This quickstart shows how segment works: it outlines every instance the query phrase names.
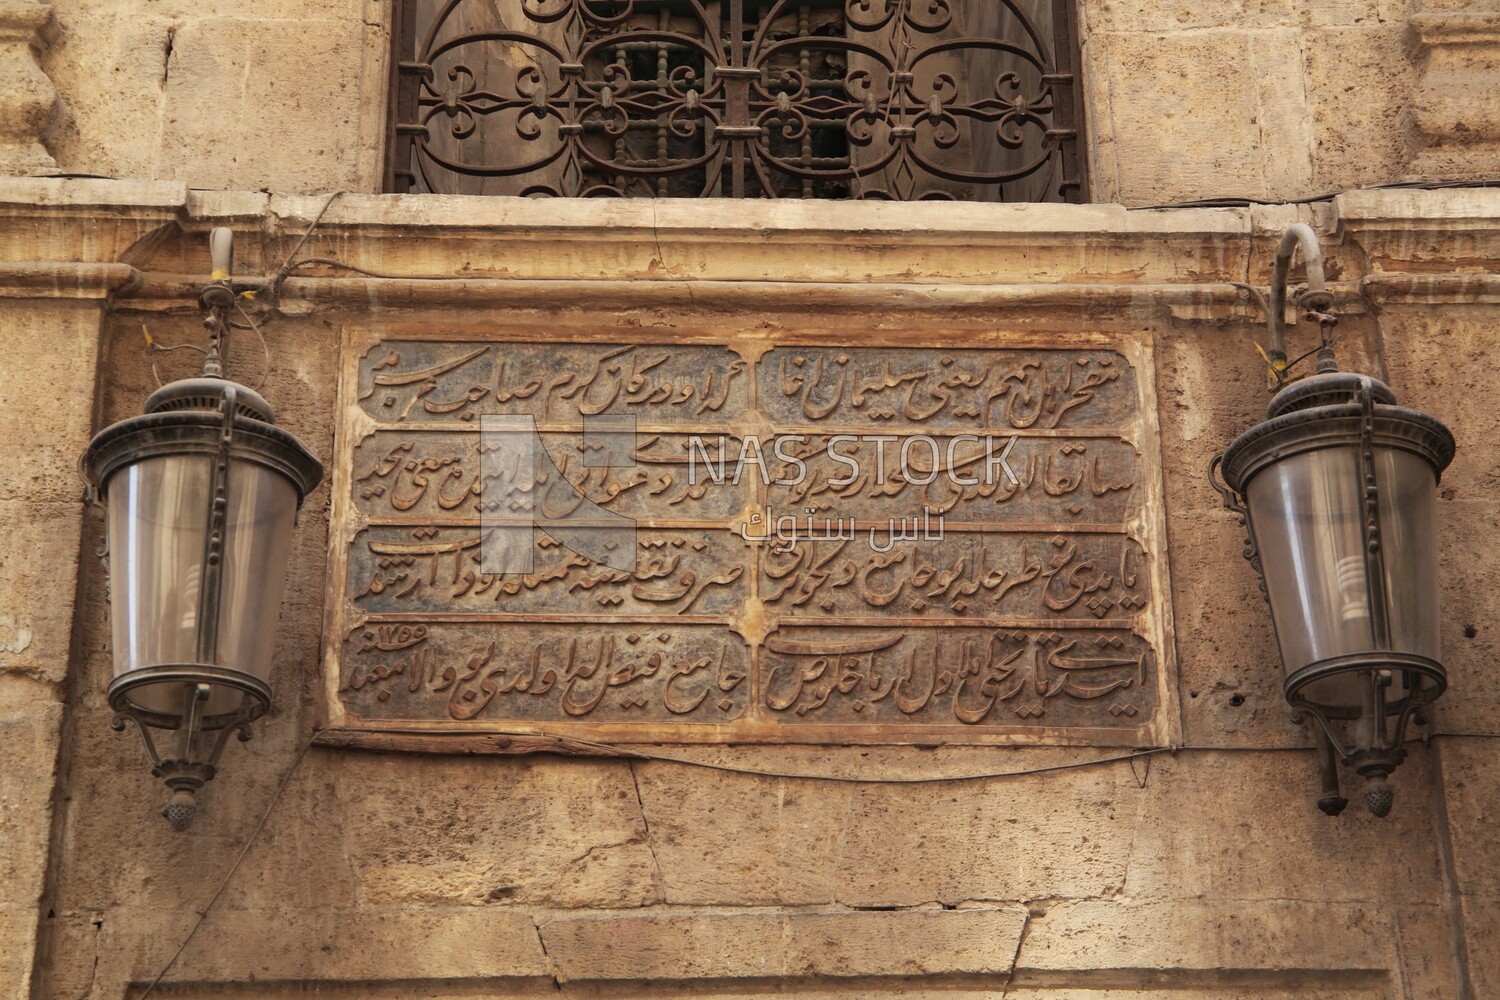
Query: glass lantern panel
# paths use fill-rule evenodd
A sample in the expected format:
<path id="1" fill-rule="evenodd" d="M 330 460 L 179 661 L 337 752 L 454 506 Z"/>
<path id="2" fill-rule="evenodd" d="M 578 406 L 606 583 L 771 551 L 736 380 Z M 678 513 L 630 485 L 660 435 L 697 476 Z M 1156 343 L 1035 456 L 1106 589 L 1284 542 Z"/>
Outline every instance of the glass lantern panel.
<path id="1" fill-rule="evenodd" d="M 262 466 L 235 460 L 231 465 L 228 516 L 220 606 L 221 612 L 218 639 L 218 662 L 269 681 L 298 501 L 296 489 L 287 478 Z"/>
<path id="2" fill-rule="evenodd" d="M 1418 455 L 1394 449 L 1379 449 L 1376 453 L 1377 484 L 1380 491 L 1380 520 L 1386 580 L 1389 629 L 1392 649 L 1440 661 L 1440 612 L 1437 555 L 1436 502 L 1436 477 L 1430 464 Z"/>
<path id="3" fill-rule="evenodd" d="M 1317 661 L 1376 650 L 1364 561 L 1362 480 L 1356 447 L 1324 449 L 1283 459 L 1256 475 L 1248 487 L 1247 497 L 1285 669 L 1288 675 Z M 1391 650 L 1438 658 L 1437 568 L 1435 552 L 1434 475 L 1428 462 L 1408 452 L 1385 448 L 1376 450 L 1376 479 L 1380 492 L 1380 512 Z M 1349 674 L 1315 681 L 1302 691 L 1309 700 L 1325 707 L 1356 710 L 1364 705 L 1358 680 Z M 1396 700 L 1408 693 L 1401 674 L 1385 696 Z"/>
<path id="4" fill-rule="evenodd" d="M 1326 448 L 1281 460 L 1257 474 L 1248 486 L 1247 498 L 1286 675 L 1317 661 L 1372 649 L 1373 641 L 1365 575 L 1361 526 L 1362 496 L 1357 448 Z M 1310 700 L 1329 707 L 1358 708 L 1362 703 L 1353 677 L 1335 677 L 1313 683 L 1303 692 Z"/>
<path id="5" fill-rule="evenodd" d="M 212 459 L 204 454 L 152 458 L 122 468 L 108 480 L 108 506 L 114 675 L 118 677 L 149 666 L 196 661 L 199 580 L 207 527 L 207 505 Z M 180 686 L 153 686 L 140 690 L 133 700 L 154 711 L 177 713 L 182 707 Z"/>
<path id="6" fill-rule="evenodd" d="M 153 666 L 198 663 L 199 591 L 208 521 L 212 458 L 204 454 L 149 458 L 118 470 L 108 482 L 112 627 L 115 677 Z M 228 508 L 220 599 L 217 655 L 211 661 L 265 679 L 269 674 L 297 499 L 294 487 L 281 475 L 251 463 L 233 459 L 230 466 Z M 137 687 L 130 698 L 143 709 L 174 715 L 183 711 L 183 686 L 174 683 Z M 243 701 L 240 692 L 218 686 L 202 709 L 206 715 L 234 712 Z"/>

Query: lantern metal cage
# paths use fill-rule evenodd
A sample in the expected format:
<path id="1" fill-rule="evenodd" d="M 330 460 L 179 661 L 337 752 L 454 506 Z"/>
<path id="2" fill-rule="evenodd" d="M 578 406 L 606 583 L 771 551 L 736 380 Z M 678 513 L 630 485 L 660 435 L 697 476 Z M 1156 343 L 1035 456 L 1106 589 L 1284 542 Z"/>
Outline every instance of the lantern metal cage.
<path id="1" fill-rule="evenodd" d="M 1265 420 L 1238 437 L 1210 466 L 1210 478 L 1247 532 L 1244 554 L 1257 571 L 1271 614 L 1284 669 L 1284 693 L 1295 722 L 1314 721 L 1322 778 L 1321 810 L 1335 816 L 1348 804 L 1339 787 L 1337 766 L 1340 761 L 1366 780 L 1365 803 L 1379 817 L 1389 813 L 1394 795 L 1386 779 L 1404 759 L 1408 727 L 1448 686 L 1440 657 L 1436 538 L 1436 491 L 1439 478 L 1454 456 L 1454 437 L 1436 417 L 1398 405 L 1392 389 L 1373 377 L 1338 371 L 1329 332 L 1334 324 L 1317 241 L 1309 226 L 1296 225 L 1286 232 L 1278 251 L 1270 304 L 1271 368 L 1277 388 Z M 1307 262 L 1308 286 L 1297 303 L 1323 331 L 1315 375 L 1289 382 L 1282 323 L 1291 255 L 1300 243 Z"/>
<path id="2" fill-rule="evenodd" d="M 272 693 L 268 682 L 296 512 L 322 478 L 322 465 L 295 436 L 275 425 L 274 410 L 256 391 L 222 377 L 221 337 L 226 328 L 223 310 L 234 294 L 228 278 L 229 231 L 214 231 L 216 281 L 203 295 L 212 337 L 203 376 L 171 382 L 150 395 L 144 413 L 107 426 L 94 437 L 79 463 L 93 499 L 106 509 L 106 546 L 110 582 L 114 675 L 106 693 L 117 731 L 133 722 L 140 731 L 156 774 L 173 792 L 164 814 L 175 829 L 183 829 L 194 819 L 196 792 L 214 776 L 230 733 L 249 739 L 248 725 L 270 710 Z M 159 750 L 151 730 L 171 732 L 169 747 Z"/>

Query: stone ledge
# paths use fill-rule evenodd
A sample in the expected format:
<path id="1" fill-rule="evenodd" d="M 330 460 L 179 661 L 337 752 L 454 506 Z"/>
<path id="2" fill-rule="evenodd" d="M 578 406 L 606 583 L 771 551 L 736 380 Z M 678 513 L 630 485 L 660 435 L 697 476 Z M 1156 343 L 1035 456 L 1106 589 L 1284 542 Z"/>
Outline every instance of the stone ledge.
<path id="1" fill-rule="evenodd" d="M 1247 209 L 1202 208 L 1133 210 L 1114 204 L 986 203 L 720 199 L 545 199 L 499 196 L 346 194 L 338 198 L 323 216 L 322 228 L 413 226 L 494 232 L 546 230 L 591 234 L 603 230 L 702 234 L 711 238 L 728 238 L 734 233 L 893 234 L 924 240 L 941 239 L 956 233 L 984 240 L 1035 234 L 1235 234 L 1249 231 Z M 299 232 L 321 212 L 328 197 L 272 195 L 269 212 L 286 227 Z"/>
<path id="2" fill-rule="evenodd" d="M 146 210 L 158 214 L 164 210 L 174 213 L 187 204 L 188 194 L 186 185 L 180 182 L 168 181 L 30 177 L 0 177 L 0 206 L 27 209 L 85 207 L 92 210 L 111 209 L 127 212 Z"/>
<path id="3" fill-rule="evenodd" d="M 458 910 L 390 911 L 379 910 L 257 911 L 219 910 L 209 917 L 163 983 L 244 983 L 247 979 L 314 983 L 348 981 L 415 980 L 447 981 L 486 980 L 498 976 L 514 978 L 551 978 L 532 918 L 527 913 L 491 908 L 467 908 Z M 162 927 L 157 914 L 125 911 L 113 915 L 103 928 L 102 952 L 131 960 L 131 966 L 100 971 L 121 981 L 149 982 L 171 951 L 169 944 L 185 933 L 190 911 L 185 907 Z M 158 926 L 160 934 L 149 949 L 138 946 L 141 926 Z"/>
<path id="4" fill-rule="evenodd" d="M 1427 44 L 1439 43 L 1452 44 L 1500 44 L 1500 11 L 1457 12 L 1427 11 L 1412 15 L 1410 23 L 1420 41 Z"/>
<path id="5" fill-rule="evenodd" d="M 1323 971 L 1331 982 L 1336 974 L 1399 968 L 1393 915 L 1383 909 L 1353 904 L 1290 900 L 1230 901 L 1169 900 L 1146 902 L 1118 899 L 1062 903 L 1032 919 L 1016 972 L 1114 970 L 1232 970 Z"/>
<path id="6" fill-rule="evenodd" d="M 559 980 L 654 980 L 906 976 L 910 975 L 1009 974 L 1028 918 L 1023 906 L 955 910 L 788 912 L 738 912 L 717 910 L 668 915 L 618 914 L 561 918 L 540 924 L 541 938 Z"/>
<path id="7" fill-rule="evenodd" d="M 128 293 L 141 283 L 141 274 L 135 268 L 123 263 L 74 263 L 42 260 L 34 262 L 0 262 L 0 298 L 45 299 L 102 299 L 113 293 Z"/>

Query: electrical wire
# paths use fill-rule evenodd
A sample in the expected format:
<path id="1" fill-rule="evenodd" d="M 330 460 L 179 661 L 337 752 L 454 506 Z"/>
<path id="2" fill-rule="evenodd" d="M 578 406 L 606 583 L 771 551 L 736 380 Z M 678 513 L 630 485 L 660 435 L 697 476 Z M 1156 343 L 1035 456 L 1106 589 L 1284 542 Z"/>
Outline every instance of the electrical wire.
<path id="1" fill-rule="evenodd" d="M 1432 190 L 1456 188 L 1484 188 L 1500 186 L 1500 179 L 1487 178 L 1471 180 L 1438 182 L 1412 181 L 1391 182 L 1352 189 L 1347 189 L 1294 199 L 1266 199 L 1249 196 L 1220 196 L 1137 207 L 1133 210 L 1166 210 L 1184 208 L 1212 208 L 1291 205 L 1304 205 L 1330 201 L 1340 195 L 1360 190 Z"/>
<path id="2" fill-rule="evenodd" d="M 146 1000 L 174 965 L 205 921 L 209 913 L 226 889 L 258 837 L 283 793 L 313 745 L 320 731 L 315 731 L 302 745 L 279 782 L 273 794 L 242 847 L 217 887 L 204 906 L 197 911 L 197 919 L 170 958 L 141 994 L 138 1000 Z"/>
<path id="3" fill-rule="evenodd" d="M 253 388 L 257 392 L 263 387 L 269 376 L 272 365 L 271 356 L 267 341 L 259 326 L 244 308 L 240 304 L 238 297 L 234 301 L 235 308 L 245 320 L 249 327 L 256 335 L 259 340 L 263 350 L 263 369 L 261 379 Z"/>
<path id="4" fill-rule="evenodd" d="M 298 260 L 287 267 L 288 274 L 294 272 L 305 266 L 314 264 L 333 267 L 374 278 L 387 279 L 412 279 L 412 276 L 377 271 L 350 264 L 344 261 L 333 258 L 321 257 L 309 257 Z M 462 276 L 439 276 L 435 278 L 424 279 L 418 278 L 412 280 L 464 280 Z"/>
<path id="5" fill-rule="evenodd" d="M 207 350 L 195 344 L 182 344 L 167 346 L 158 345 L 146 325 L 142 322 L 141 327 L 144 340 L 143 351 L 147 359 L 154 379 L 158 388 L 162 387 L 163 383 L 156 365 L 155 355 L 159 352 L 164 353 L 180 350 L 194 350 L 206 356 Z"/>
<path id="6" fill-rule="evenodd" d="M 274 311 L 278 307 L 281 287 L 285 280 L 297 266 L 297 255 L 303 246 L 320 224 L 322 220 L 335 201 L 347 192 L 342 190 L 331 193 L 312 222 L 294 246 L 281 266 L 266 287 L 270 303 L 269 308 Z"/>
<path id="7" fill-rule="evenodd" d="M 1128 761 L 1178 749 L 1173 747 L 1159 747 L 1133 751 L 1129 753 L 1017 770 L 948 775 L 891 777 L 805 773 L 764 769 L 704 760 L 566 738 L 567 745 L 606 752 L 612 755 L 656 762 L 664 762 L 725 772 L 771 778 L 859 784 L 921 784 L 1000 779 L 1035 775 Z M 496 735 L 543 735 L 547 734 L 497 733 Z"/>

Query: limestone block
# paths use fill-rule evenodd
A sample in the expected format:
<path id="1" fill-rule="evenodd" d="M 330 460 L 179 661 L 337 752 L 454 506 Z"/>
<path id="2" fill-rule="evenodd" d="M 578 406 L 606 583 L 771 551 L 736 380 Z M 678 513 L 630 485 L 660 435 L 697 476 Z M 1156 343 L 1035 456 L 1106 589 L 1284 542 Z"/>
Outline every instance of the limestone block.
<path id="1" fill-rule="evenodd" d="M 62 707 L 52 686 L 31 679 L 0 673 L 0 998 L 19 1000 L 29 997 L 40 904 L 48 866 L 51 831 L 52 800 L 56 780 L 57 736 L 62 720 Z"/>
<path id="2" fill-rule="evenodd" d="M 200 187 L 296 190 L 358 189 L 362 181 L 366 118 L 379 113 L 372 96 L 384 82 L 364 75 L 366 40 L 364 24 L 325 20 L 268 20 L 248 18 L 198 18 L 184 23 L 174 35 L 162 85 L 161 160 L 159 173 Z"/>
<path id="3" fill-rule="evenodd" d="M 1402 907 L 1398 912 L 1399 943 L 1407 998 L 1411 1000 L 1447 1000 L 1460 994 L 1457 966 L 1450 934 L 1451 927 L 1447 905 Z"/>
<path id="4" fill-rule="evenodd" d="M 1310 29 L 1305 38 L 1308 109 L 1313 135 L 1314 186 L 1319 193 L 1390 182 L 1400 177 L 1415 140 L 1409 98 L 1416 85 L 1419 61 L 1413 51 L 1404 24 L 1398 22 L 1377 24 L 1371 19 L 1356 24 Z"/>
<path id="5" fill-rule="evenodd" d="M 709 774 L 668 764 L 638 765 L 643 800 L 668 902 L 701 904 L 754 902 L 821 903 L 832 901 L 858 906 L 897 906 L 976 899 L 1023 899 L 1048 896 L 1095 895 L 1117 891 L 1125 876 L 1129 835 L 1141 797 L 1127 765 L 1121 764 L 991 782 L 847 786 L 810 782 L 771 782 L 747 776 Z M 1022 758 L 1007 754 L 1005 768 L 1022 768 L 1099 755 L 1093 752 L 1044 751 Z M 981 753 L 925 769 L 957 774 L 996 768 L 997 756 Z M 837 751 L 824 751 L 799 769 L 814 772 L 839 762 Z"/>
<path id="6" fill-rule="evenodd" d="M 1438 701 L 1435 711 L 1440 731 L 1500 732 L 1500 679 L 1493 668 L 1500 637 L 1494 622 L 1494 595 L 1500 592 L 1500 556 L 1492 546 L 1474 542 L 1492 537 L 1500 515 L 1500 503 L 1494 499 L 1500 483 L 1500 413 L 1492 402 L 1494 318 L 1500 310 L 1492 306 L 1392 306 L 1381 315 L 1392 385 L 1402 403 L 1425 411 L 1445 422 L 1456 436 L 1458 451 L 1440 483 L 1438 513 L 1443 659 L 1450 673 L 1450 692 Z"/>
<path id="7" fill-rule="evenodd" d="M 1175 898 L 1270 900 L 1300 897 L 1309 878 L 1317 880 L 1317 899 L 1369 904 L 1439 902 L 1444 896 L 1433 840 L 1427 770 L 1417 748 L 1411 760 L 1393 775 L 1397 807 L 1383 821 L 1368 814 L 1357 801 L 1361 785 L 1345 771 L 1346 793 L 1354 802 L 1337 820 L 1323 815 L 1313 803 L 1319 791 L 1316 761 L 1312 751 L 1200 752 L 1154 758 L 1133 829 L 1129 874 L 1121 895 L 1130 899 Z M 1213 815 L 1213 822 L 1182 822 L 1183 816 Z M 1410 851 L 1389 851 L 1392 841 L 1410 845 Z"/>
<path id="8" fill-rule="evenodd" d="M 85 307 L 70 301 L 6 300 L 0 311 L 0 322 L 4 323 L 8 358 L 16 367 L 0 380 L 0 440 L 6 441 L 7 475 L 0 480 L 0 502 L 39 502 L 80 505 L 84 487 L 77 473 L 77 460 L 92 431 L 94 376 L 99 334 L 99 311 L 92 302 Z"/>
<path id="9" fill-rule="evenodd" d="M 58 37 L 42 61 L 64 97 L 60 112 L 48 133 L 48 142 L 67 170 L 117 177 L 152 178 L 167 176 L 160 171 L 162 83 L 177 22 L 157 12 L 155 4 L 124 10 L 111 9 L 76 11 L 64 6 L 58 15 Z"/>
<path id="10" fill-rule="evenodd" d="M 57 750 L 57 734 L 62 718 L 62 706 L 51 686 L 17 676 L 0 674 L 0 908 L 34 909 L 40 899 L 51 831 L 45 820 L 50 816 Z"/>
<path id="11" fill-rule="evenodd" d="M 45 45 L 52 16 L 52 6 L 30 0 L 5 0 L 0 6 L 0 174 L 23 175 L 51 172 L 56 169 L 56 163 L 40 141 L 56 110 L 57 91 L 37 60 L 37 52 Z"/>
<path id="12" fill-rule="evenodd" d="M 1115 157 L 1119 165 L 1119 196 L 1129 206 L 1216 196 L 1291 198 L 1309 194 L 1312 181 L 1311 145 L 1297 32 L 1288 28 L 1259 31 L 1211 30 L 1181 34 L 1116 33 L 1108 35 L 1110 116 L 1115 128 Z"/>
<path id="13" fill-rule="evenodd" d="M 1494 615 L 1495 594 L 1500 592 L 1500 555 L 1491 544 L 1475 544 L 1475 539 L 1490 537 L 1500 522 L 1500 502 L 1488 501 L 1440 501 L 1438 514 L 1440 595 L 1442 620 L 1441 640 L 1442 660 L 1449 673 L 1449 691 L 1436 703 L 1435 714 L 1438 732 L 1500 732 L 1500 678 L 1494 668 L 1500 648 L 1500 630 Z"/>
<path id="14" fill-rule="evenodd" d="M 431 905 L 529 903 L 567 907 L 644 905 L 655 900 L 654 861 L 627 762 L 586 763 L 560 767 L 533 760 L 429 760 L 398 756 L 351 757 L 342 765 L 338 793 L 345 799 L 347 850 L 358 881 L 360 897 L 372 904 Z"/>
<path id="15" fill-rule="evenodd" d="M 1475 997 L 1495 996 L 1500 990 L 1500 900 L 1493 897 L 1470 897 L 1464 903 L 1470 980 Z"/>
<path id="16" fill-rule="evenodd" d="M 313 912 L 285 907 L 271 910 L 215 910 L 162 983 L 211 984 L 207 995 L 219 995 L 246 981 L 367 984 L 425 982 L 449 996 L 453 984 L 477 980 L 511 981 L 551 975 L 531 916 L 517 911 L 473 908 L 359 909 L 324 908 Z M 115 991 L 104 996 L 119 996 L 122 983 L 151 981 L 185 932 L 190 912 L 129 908 L 106 914 L 99 938 L 100 968 L 95 979 Z"/>
<path id="17" fill-rule="evenodd" d="M 1269 900 L 1252 903 L 1199 900 L 1159 902 L 1081 900 L 1060 903 L 1033 917 L 1017 963 L 1017 971 L 1150 970 L 1170 975 L 1174 970 L 1387 970 L 1399 968 L 1392 915 L 1378 908 L 1288 900 Z"/>
<path id="18" fill-rule="evenodd" d="M 364 15 L 374 13 L 383 15 L 380 0 L 237 0 L 152 0 L 152 13 L 179 20 L 196 17 L 258 17 L 268 19 L 314 18 L 319 19 L 356 19 Z M 54 3 L 60 20 L 89 21 L 95 17 L 112 13 L 128 13 L 140 8 L 130 0 L 63 0 Z"/>
<path id="19" fill-rule="evenodd" d="M 1224 0 L 1214 3 L 1196 3 L 1191 0 L 1168 0 L 1164 2 L 1149 0 L 1084 0 L 1083 11 L 1091 31 L 1128 31 L 1167 32 L 1209 28 L 1344 25 L 1371 25 L 1405 16 L 1413 0 Z"/>
<path id="20" fill-rule="evenodd" d="M 1437 741 L 1436 753 L 1443 784 L 1455 877 L 1465 893 L 1479 898 L 1500 899 L 1500 787 L 1492 777 L 1495 765 L 1493 740 L 1461 737 L 1444 737 Z"/>
<path id="21" fill-rule="evenodd" d="M 55 684 L 67 676 L 69 640 L 72 625 L 82 505 L 38 504 L 0 500 L 0 535 L 6 539 L 4 550 L 0 550 L 0 671 L 16 670 Z"/>
<path id="22" fill-rule="evenodd" d="M 1307 27 L 1338 26 L 1373 26 L 1383 23 L 1400 23 L 1418 0 L 1244 0 L 1245 16 L 1255 23 L 1298 25 Z"/>
<path id="23" fill-rule="evenodd" d="M 1238 326 L 1222 330 L 1183 329 L 1158 338 L 1158 375 L 1175 633 L 1177 637 L 1179 694 L 1186 741 L 1193 744 L 1253 746 L 1303 745 L 1306 737 L 1286 721 L 1279 664 L 1269 612 L 1260 595 L 1258 577 L 1242 555 L 1245 533 L 1209 481 L 1210 458 L 1265 415 L 1265 368 L 1253 346 L 1266 338 L 1263 328 Z"/>
<path id="24" fill-rule="evenodd" d="M 955 910 L 794 912 L 702 911 L 684 914 L 608 915 L 557 918 L 540 924 L 543 943 L 560 980 L 652 980 L 944 975 L 957 973 L 988 974 L 1009 972 L 1027 918 L 1024 907 Z"/>
<path id="25" fill-rule="evenodd" d="M 1084 38 L 1080 45 L 1080 75 L 1083 91 L 1086 151 L 1088 158 L 1089 182 L 1089 199 L 1095 203 L 1111 204 L 1121 202 L 1118 188 L 1120 176 L 1117 158 L 1116 131 L 1112 118 L 1111 89 L 1108 84 L 1110 52 L 1107 35 L 1095 34 Z"/>
<path id="26" fill-rule="evenodd" d="M 1409 165 L 1412 177 L 1427 180 L 1445 180 L 1491 177 L 1500 172 L 1500 11 L 1474 8 L 1463 10 L 1427 10 L 1412 17 L 1411 26 L 1428 56 L 1412 102 L 1415 122 L 1426 144 Z"/>
<path id="27" fill-rule="evenodd" d="M 21 906 L 12 908 L 0 907 L 0 1000 L 31 1000 L 32 967 L 37 938 L 37 914 L 34 906 Z"/>

